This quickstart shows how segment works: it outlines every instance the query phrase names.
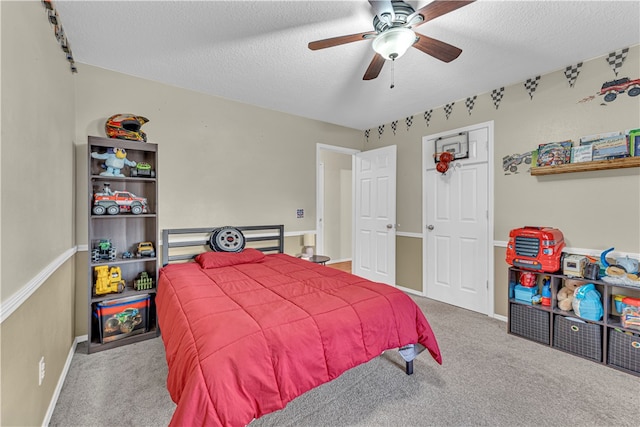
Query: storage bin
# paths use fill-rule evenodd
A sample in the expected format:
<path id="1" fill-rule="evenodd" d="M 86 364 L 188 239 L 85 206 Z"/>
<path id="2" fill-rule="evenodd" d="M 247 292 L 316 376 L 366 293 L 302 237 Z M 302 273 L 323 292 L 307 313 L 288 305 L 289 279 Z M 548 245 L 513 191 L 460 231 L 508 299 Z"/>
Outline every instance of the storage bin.
<path id="1" fill-rule="evenodd" d="M 600 325 L 578 321 L 559 315 L 554 318 L 554 331 L 553 346 L 583 357 L 598 361 L 602 361 L 602 328 Z"/>
<path id="2" fill-rule="evenodd" d="M 621 321 L 622 325 L 626 328 L 640 330 L 640 299 L 636 298 L 626 297 L 621 300 Z"/>
<path id="3" fill-rule="evenodd" d="M 550 313 L 535 307 L 515 303 L 510 305 L 510 333 L 535 341 L 549 345 L 550 343 Z"/>
<path id="4" fill-rule="evenodd" d="M 130 336 L 146 332 L 148 328 L 148 320 L 150 301 L 150 295 L 144 294 L 97 303 L 95 309 L 94 315 L 98 321 L 100 336 L 100 342 L 104 343 Z"/>
<path id="5" fill-rule="evenodd" d="M 533 296 L 538 294 L 538 287 L 527 287 L 520 285 L 515 285 L 515 299 L 522 301 L 529 302 L 529 304 L 532 300 Z"/>
<path id="6" fill-rule="evenodd" d="M 607 364 L 625 369 L 633 372 L 640 373 L 640 335 L 636 334 L 630 335 L 614 329 L 609 329 L 609 339 Z"/>

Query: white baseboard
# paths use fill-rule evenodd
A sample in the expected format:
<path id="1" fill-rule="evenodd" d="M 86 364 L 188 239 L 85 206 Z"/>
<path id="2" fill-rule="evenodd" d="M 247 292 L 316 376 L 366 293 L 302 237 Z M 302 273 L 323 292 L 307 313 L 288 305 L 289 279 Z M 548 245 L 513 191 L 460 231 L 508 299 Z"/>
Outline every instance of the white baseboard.
<path id="1" fill-rule="evenodd" d="M 44 427 L 48 426 L 56 406 L 62 388 L 67 375 L 74 355 L 79 342 L 87 341 L 89 335 L 85 335 L 80 337 L 76 337 L 73 342 L 69 352 L 64 366 L 59 378 L 47 411 L 44 419 L 42 425 Z"/>
<path id="2" fill-rule="evenodd" d="M 415 295 L 424 297 L 425 296 L 424 293 L 413 289 L 404 287 L 396 284 L 396 287 L 403 292 Z"/>
<path id="3" fill-rule="evenodd" d="M 494 313 L 492 317 L 498 320 L 505 322 L 507 322 L 507 317 L 505 316 Z"/>
<path id="4" fill-rule="evenodd" d="M 344 258 L 346 259 L 331 259 L 331 260 L 326 263 L 328 264 L 333 264 L 337 263 L 348 262 L 353 261 L 349 258 Z"/>

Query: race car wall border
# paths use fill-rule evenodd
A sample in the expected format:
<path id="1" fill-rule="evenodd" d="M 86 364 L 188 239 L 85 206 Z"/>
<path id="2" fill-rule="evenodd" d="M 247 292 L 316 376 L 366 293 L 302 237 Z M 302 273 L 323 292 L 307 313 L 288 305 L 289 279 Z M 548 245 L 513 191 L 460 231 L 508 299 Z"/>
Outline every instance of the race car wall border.
<path id="1" fill-rule="evenodd" d="M 604 105 L 615 100 L 619 94 L 626 93 L 632 97 L 640 95 L 640 78 L 633 79 L 625 77 L 603 83 L 599 91 L 578 101 L 580 103 L 588 102 L 599 96 L 603 96 L 603 102 L 599 105 Z M 616 77 L 626 58 L 629 51 L 628 47 L 608 53 L 604 58 L 610 66 Z M 584 63 L 580 62 L 565 68 L 564 73 L 570 88 L 574 87 Z M 530 97 L 533 102 L 533 96 L 542 80 L 540 75 L 528 79 L 522 84 Z M 496 110 L 498 109 L 504 95 L 505 87 L 500 87 L 490 92 L 490 97 Z M 471 115 L 479 95 L 466 97 L 465 104 L 468 114 Z M 447 121 L 453 113 L 454 102 L 449 102 L 442 107 Z M 424 110 L 423 117 L 428 128 L 434 111 L 434 109 Z M 504 157 L 509 159 L 527 157 L 527 153 L 522 154 L 514 154 Z M 411 127 L 413 116 L 406 118 L 406 130 L 409 131 Z M 379 125 L 378 130 L 378 138 L 381 139 L 384 129 L 384 125 Z M 505 173 L 518 173 L 513 171 L 513 163 L 505 169 Z M 396 135 L 397 120 L 392 122 L 393 135 Z M 372 129 L 368 129 L 364 133 L 367 143 Z"/>
<path id="2" fill-rule="evenodd" d="M 42 0 L 42 4 L 46 11 L 49 23 L 53 26 L 55 37 L 66 56 L 66 57 L 70 64 L 70 69 L 72 73 L 77 73 L 77 69 L 74 60 L 70 45 L 63 28 L 58 13 L 51 0 Z"/>

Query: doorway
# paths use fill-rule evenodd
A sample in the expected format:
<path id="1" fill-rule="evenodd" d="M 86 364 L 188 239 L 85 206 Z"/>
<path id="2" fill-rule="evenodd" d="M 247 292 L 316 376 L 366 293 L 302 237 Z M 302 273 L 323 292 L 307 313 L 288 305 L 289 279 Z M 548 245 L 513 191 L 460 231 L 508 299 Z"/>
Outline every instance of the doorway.
<path id="1" fill-rule="evenodd" d="M 360 151 L 358 150 L 322 144 L 317 144 L 316 157 L 317 161 L 316 224 L 316 253 L 331 257 L 330 263 L 352 261 L 352 223 L 353 201 L 353 163 L 352 156 Z"/>
<path id="2" fill-rule="evenodd" d="M 367 279 L 395 286 L 395 241 L 396 167 L 397 147 L 393 145 L 363 152 L 351 149 L 317 144 L 317 182 L 316 253 L 331 256 L 331 262 L 351 260 L 353 273 Z M 338 190 L 334 192 L 328 187 L 332 181 L 329 176 L 334 165 L 342 165 L 346 170 L 348 161 L 351 162 L 349 175 L 340 168 Z M 332 219 L 330 205 L 340 205 L 340 220 Z M 339 249 L 332 245 L 339 255 L 330 254 L 330 242 L 339 243 Z M 336 155 L 341 158 L 334 160 Z"/>
<path id="3" fill-rule="evenodd" d="M 492 151 L 493 143 L 493 121 L 423 137 L 423 158 L 423 294 L 430 298 L 488 315 L 493 313 L 493 252 L 492 247 L 493 225 L 493 171 Z M 437 172 L 434 158 L 437 140 L 463 134 L 468 135 L 468 157 L 454 160 L 446 173 Z"/>

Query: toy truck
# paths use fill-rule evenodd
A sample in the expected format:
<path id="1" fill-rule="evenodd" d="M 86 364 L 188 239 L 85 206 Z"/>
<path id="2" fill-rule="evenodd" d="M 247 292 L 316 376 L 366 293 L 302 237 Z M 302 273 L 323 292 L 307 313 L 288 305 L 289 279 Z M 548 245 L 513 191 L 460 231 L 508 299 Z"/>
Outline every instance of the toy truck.
<path id="1" fill-rule="evenodd" d="M 137 247 L 137 256 L 140 257 L 155 257 L 156 254 L 152 243 L 150 242 L 140 242 Z"/>
<path id="2" fill-rule="evenodd" d="M 105 215 L 103 214 L 115 215 L 121 213 L 130 213 L 136 215 L 149 212 L 148 211 L 147 199 L 126 191 L 113 191 L 109 190 L 104 192 L 98 192 L 94 194 L 94 199 L 92 211 L 94 215 Z"/>
<path id="3" fill-rule="evenodd" d="M 130 169 L 130 177 L 142 177 L 155 178 L 155 171 L 152 169 L 150 164 L 145 162 L 138 162 L 135 167 Z"/>
<path id="4" fill-rule="evenodd" d="M 106 239 L 100 239 L 97 243 L 92 250 L 91 258 L 94 263 L 98 262 L 104 259 L 111 261 L 116 260 L 116 248 L 111 244 L 110 240 Z"/>
<path id="5" fill-rule="evenodd" d="M 106 265 L 96 266 L 95 265 L 94 270 L 96 274 L 95 291 L 95 295 L 102 295 L 110 293 L 122 293 L 125 288 L 125 281 L 122 279 L 120 267 L 110 267 Z"/>
<path id="6" fill-rule="evenodd" d="M 526 227 L 510 230 L 509 239 L 506 252 L 506 262 L 511 265 L 522 269 L 543 272 L 555 272 L 559 270 L 562 252 L 565 244 L 562 232 L 557 229 L 549 227 L 540 227 L 526 226 Z"/>

